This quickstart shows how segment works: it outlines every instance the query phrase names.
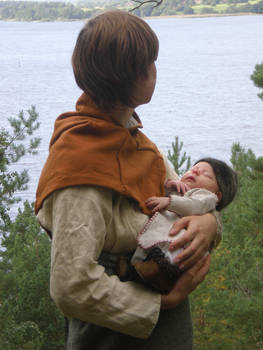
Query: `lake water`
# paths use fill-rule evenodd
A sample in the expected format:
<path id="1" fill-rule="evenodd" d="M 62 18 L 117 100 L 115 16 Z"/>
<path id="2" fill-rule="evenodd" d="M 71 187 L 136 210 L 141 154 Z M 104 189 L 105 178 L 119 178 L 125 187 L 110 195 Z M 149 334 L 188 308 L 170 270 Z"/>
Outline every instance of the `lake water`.
<path id="1" fill-rule="evenodd" d="M 258 156 L 263 155 L 262 145 L 263 123 L 263 102 L 256 96 L 260 90 L 253 85 L 250 76 L 254 69 L 255 64 L 263 62 L 263 16 L 243 16 L 239 17 L 185 18 L 152 19 L 148 21 L 159 37 L 160 43 L 160 54 L 157 62 L 158 82 L 151 103 L 139 108 L 138 112 L 144 124 L 144 131 L 166 154 L 176 134 L 184 144 L 184 148 L 193 161 L 203 156 L 213 156 L 229 161 L 231 146 L 234 142 L 239 142 L 246 148 L 251 148 Z M 33 200 L 38 178 L 47 155 L 49 142 L 55 118 L 62 112 L 73 110 L 75 102 L 81 91 L 76 87 L 71 68 L 71 55 L 77 35 L 83 24 L 82 22 L 28 23 L 16 22 L 0 22 L 0 126 L 7 127 L 7 117 L 15 116 L 22 109 L 27 110 L 31 105 L 35 105 L 40 115 L 41 127 L 38 133 L 42 139 L 39 155 L 35 157 L 27 157 L 17 167 L 28 168 L 31 178 L 29 190 L 22 194 L 24 199 Z"/>

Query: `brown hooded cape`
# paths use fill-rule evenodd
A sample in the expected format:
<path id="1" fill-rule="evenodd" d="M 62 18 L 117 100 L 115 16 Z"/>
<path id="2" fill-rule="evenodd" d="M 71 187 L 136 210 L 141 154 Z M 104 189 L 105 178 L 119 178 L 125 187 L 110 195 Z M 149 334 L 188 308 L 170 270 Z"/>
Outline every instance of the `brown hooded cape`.
<path id="1" fill-rule="evenodd" d="M 45 199 L 54 191 L 71 186 L 84 185 L 96 185 L 113 189 L 121 194 L 132 198 L 138 202 L 140 207 L 145 214 L 151 214 L 145 203 L 146 198 L 153 196 L 164 196 L 165 167 L 162 157 L 157 148 L 138 128 L 142 128 L 141 122 L 135 113 L 134 116 L 138 123 L 135 127 L 126 128 L 118 124 L 110 115 L 98 110 L 87 95 L 82 94 L 76 105 L 76 112 L 64 113 L 57 118 L 50 144 L 49 155 L 41 174 L 37 190 L 35 208 L 36 213 L 40 210 Z"/>

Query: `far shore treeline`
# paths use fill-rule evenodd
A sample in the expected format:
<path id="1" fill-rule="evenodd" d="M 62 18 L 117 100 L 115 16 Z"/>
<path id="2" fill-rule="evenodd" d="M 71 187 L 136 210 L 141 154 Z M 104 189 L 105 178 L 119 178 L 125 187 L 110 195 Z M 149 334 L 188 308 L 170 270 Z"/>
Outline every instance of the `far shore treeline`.
<path id="1" fill-rule="evenodd" d="M 131 10 L 137 4 L 127 0 L 100 0 L 96 1 L 92 0 L 83 0 L 75 4 L 68 2 L 42 2 L 32 1 L 0 1 L 0 20 L 29 21 L 57 21 L 80 20 L 87 19 L 91 16 L 101 11 L 114 8 L 125 10 Z M 164 0 L 160 6 L 154 7 L 154 3 L 147 3 L 133 11 L 135 14 L 144 17 L 165 16 L 214 15 L 244 14 L 248 13 L 253 14 L 263 14 L 263 0 Z"/>

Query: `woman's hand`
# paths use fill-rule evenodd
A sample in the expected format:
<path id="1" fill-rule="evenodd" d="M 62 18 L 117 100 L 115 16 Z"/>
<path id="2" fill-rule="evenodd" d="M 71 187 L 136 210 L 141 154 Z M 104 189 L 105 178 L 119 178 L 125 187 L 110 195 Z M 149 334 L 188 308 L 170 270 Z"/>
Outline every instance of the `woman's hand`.
<path id="1" fill-rule="evenodd" d="M 186 229 L 183 235 L 174 242 L 170 244 L 169 250 L 173 251 L 179 248 L 186 247 L 181 253 L 177 255 L 174 261 L 178 265 L 180 269 L 187 269 L 192 266 L 206 254 L 210 247 L 212 242 L 216 236 L 217 228 L 216 219 L 214 215 L 210 213 L 199 216 L 191 216 L 185 217 L 179 220 L 175 223 L 170 231 L 169 235 L 175 235 L 182 229 Z"/>
<path id="2" fill-rule="evenodd" d="M 184 272 L 175 284 L 174 288 L 171 290 L 169 294 L 165 295 L 161 295 L 161 309 L 170 309 L 174 308 L 188 296 L 205 278 L 209 270 L 210 264 L 210 253 L 196 263 L 193 267 L 188 270 Z"/>

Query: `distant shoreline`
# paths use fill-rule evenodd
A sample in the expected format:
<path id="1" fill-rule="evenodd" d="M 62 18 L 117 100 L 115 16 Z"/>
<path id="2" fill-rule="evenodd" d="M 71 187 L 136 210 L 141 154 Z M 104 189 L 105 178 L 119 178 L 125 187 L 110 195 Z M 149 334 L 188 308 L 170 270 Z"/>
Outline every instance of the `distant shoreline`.
<path id="1" fill-rule="evenodd" d="M 177 19 L 194 18 L 224 17 L 239 16 L 262 16 L 263 14 L 263 13 L 260 13 L 245 12 L 241 13 L 223 13 L 201 14 L 189 14 L 171 15 L 155 16 L 151 16 L 141 17 L 145 20 L 150 19 L 160 19 L 179 18 Z M 31 22 L 41 22 L 45 23 L 50 22 L 50 23 L 55 22 L 69 22 L 82 21 L 86 21 L 90 18 L 78 19 L 63 19 L 59 18 L 54 20 L 33 20 L 29 21 L 16 19 L 12 19 L 1 19 L 0 22 Z"/>
<path id="2" fill-rule="evenodd" d="M 263 13 L 260 13 L 244 12 L 242 13 L 221 13 L 203 14 L 189 14 L 173 15 L 155 16 L 150 16 L 144 17 L 142 18 L 147 19 L 174 18 L 194 18 L 213 17 L 222 17 L 241 16 L 259 16 L 263 15 Z"/>

